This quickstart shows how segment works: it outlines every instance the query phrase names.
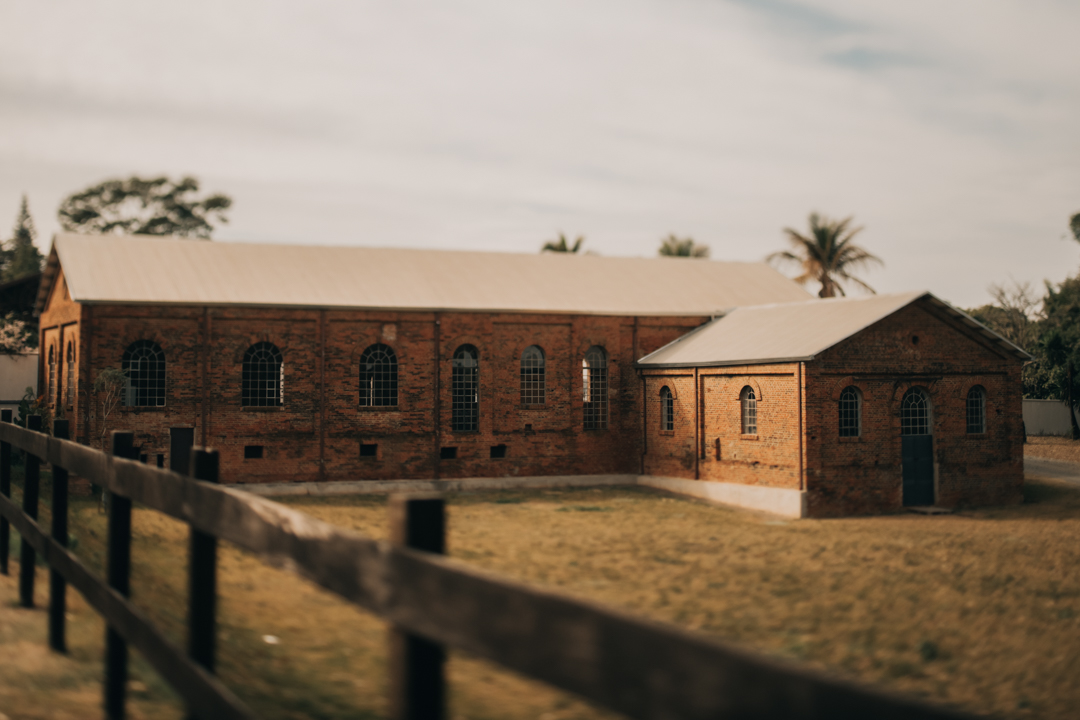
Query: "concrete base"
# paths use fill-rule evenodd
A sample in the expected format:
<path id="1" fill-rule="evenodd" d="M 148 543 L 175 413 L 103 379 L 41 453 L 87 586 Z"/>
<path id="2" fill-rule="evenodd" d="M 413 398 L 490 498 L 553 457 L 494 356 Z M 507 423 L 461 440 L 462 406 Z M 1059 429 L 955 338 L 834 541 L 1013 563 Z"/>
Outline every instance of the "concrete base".
<path id="1" fill-rule="evenodd" d="M 230 487 L 265 496 L 364 494 L 385 494 L 401 492 L 450 492 L 568 487 L 595 487 L 637 484 L 637 475 L 575 475 L 571 476 L 545 476 L 489 478 L 466 478 L 442 480 L 396 480 L 344 481 L 301 483 L 256 483 L 234 485 Z"/>
<path id="2" fill-rule="evenodd" d="M 801 518 L 806 516 L 806 493 L 800 490 L 720 482 L 692 480 L 679 478 L 651 476 L 639 476 L 638 484 L 719 503 L 755 510 L 767 512 L 789 518 Z"/>
<path id="3" fill-rule="evenodd" d="M 404 492 L 447 492 L 530 489 L 567 487 L 574 488 L 639 485 L 733 506 L 772 513 L 785 517 L 800 518 L 806 515 L 805 493 L 797 490 L 665 477 L 625 475 L 575 475 L 571 476 L 550 476 L 424 480 L 344 481 L 317 483 L 276 483 L 235 485 L 231 487 L 266 496 L 385 494 Z"/>

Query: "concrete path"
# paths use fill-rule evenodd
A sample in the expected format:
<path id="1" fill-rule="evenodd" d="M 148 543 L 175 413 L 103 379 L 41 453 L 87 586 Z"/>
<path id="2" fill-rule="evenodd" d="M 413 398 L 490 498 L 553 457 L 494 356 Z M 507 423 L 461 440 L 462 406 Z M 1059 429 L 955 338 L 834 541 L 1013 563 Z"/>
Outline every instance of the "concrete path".
<path id="1" fill-rule="evenodd" d="M 1025 457 L 1024 464 L 1025 476 L 1033 478 L 1043 478 L 1068 482 L 1080 485 L 1080 463 L 1029 457 Z"/>

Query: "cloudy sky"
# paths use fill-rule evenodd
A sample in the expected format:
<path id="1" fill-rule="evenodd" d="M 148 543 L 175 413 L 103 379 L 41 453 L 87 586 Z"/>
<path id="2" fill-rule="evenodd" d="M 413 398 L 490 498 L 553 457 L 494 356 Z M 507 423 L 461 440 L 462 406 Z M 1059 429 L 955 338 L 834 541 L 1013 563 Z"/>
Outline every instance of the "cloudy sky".
<path id="1" fill-rule="evenodd" d="M 961 306 L 982 304 L 990 282 L 1060 280 L 1080 268 L 1080 245 L 1066 238 L 1068 217 L 1080 209 L 1080 4 L 1070 0 L 910 0 L 904 3 L 857 0 L 685 0 L 297 2 L 190 0 L 182 2 L 0 0 L 0 233 L 6 235 L 25 191 L 45 249 L 57 228 L 55 209 L 64 195 L 115 175 L 194 174 L 208 191 L 225 191 L 236 200 L 230 224 L 216 233 L 217 240 L 534 251 L 560 231 L 587 236 L 586 247 L 605 255 L 654 256 L 661 237 L 672 232 L 709 244 L 715 259 L 757 260 L 783 246 L 783 227 L 804 228 L 809 211 L 857 218 L 862 244 L 887 262 L 865 277 L 880 292 L 928 289 Z"/>

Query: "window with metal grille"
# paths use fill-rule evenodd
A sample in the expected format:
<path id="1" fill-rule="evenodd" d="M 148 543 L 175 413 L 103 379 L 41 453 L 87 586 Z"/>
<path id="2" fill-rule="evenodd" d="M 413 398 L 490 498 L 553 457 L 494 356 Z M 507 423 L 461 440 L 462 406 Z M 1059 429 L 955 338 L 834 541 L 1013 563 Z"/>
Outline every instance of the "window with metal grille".
<path id="1" fill-rule="evenodd" d="M 904 395 L 901 402 L 901 427 L 902 435 L 925 435 L 930 434 L 930 406 L 929 399 L 924 391 L 919 388 L 911 388 Z"/>
<path id="2" fill-rule="evenodd" d="M 66 384 L 65 397 L 66 403 L 70 405 L 74 403 L 75 399 L 75 359 L 73 343 L 69 341 L 67 345 L 65 372 L 65 380 Z"/>
<path id="3" fill-rule="evenodd" d="M 284 372 L 283 357 L 279 349 L 270 342 L 262 341 L 249 347 L 244 356 L 242 366 L 241 391 L 242 406 L 249 407 L 283 406 Z"/>
<path id="4" fill-rule="evenodd" d="M 468 432 L 478 430 L 479 408 L 479 353 L 473 345 L 463 345 L 456 350 L 452 359 L 452 430 L 456 432 Z"/>
<path id="5" fill-rule="evenodd" d="M 360 357 L 359 392 L 359 405 L 364 406 L 385 407 L 398 405 L 398 365 L 396 355 L 390 347 L 383 344 L 376 344 L 367 348 Z"/>
<path id="6" fill-rule="evenodd" d="M 742 390 L 740 395 L 741 415 L 741 430 L 742 434 L 757 435 L 757 400 L 755 392 L 753 388 L 749 386 L 745 386 Z"/>
<path id="7" fill-rule="evenodd" d="M 661 431 L 674 431 L 674 397 L 669 387 L 665 386 L 660 389 L 661 411 Z"/>
<path id="8" fill-rule="evenodd" d="M 593 346 L 587 352 L 582 362 L 583 372 L 583 404 L 584 430 L 597 430 L 608 429 L 608 358 L 605 350 L 599 346 Z"/>
<path id="9" fill-rule="evenodd" d="M 841 393 L 838 406 L 839 414 L 839 437 L 858 437 L 861 433 L 861 396 L 857 388 L 850 386 L 845 388 Z"/>
<path id="10" fill-rule="evenodd" d="M 985 409 L 986 399 L 986 394 L 984 388 L 977 386 L 970 389 L 967 396 L 966 408 L 967 434 L 981 434 L 986 432 L 986 413 Z"/>
<path id="11" fill-rule="evenodd" d="M 546 380 L 545 357 L 541 348 L 534 345 L 526 348 L 521 357 L 520 380 L 521 403 L 527 405 L 544 404 L 546 400 Z"/>
<path id="12" fill-rule="evenodd" d="M 166 362 L 164 353 L 157 343 L 149 340 L 138 340 L 131 344 L 123 355 L 121 369 L 126 378 L 125 385 L 122 395 L 122 404 L 131 407 L 159 407 L 165 405 L 166 378 Z"/>
<path id="13" fill-rule="evenodd" d="M 50 346 L 48 353 L 48 395 L 47 400 L 53 402 L 57 402 L 57 365 L 56 350 L 55 346 Z"/>

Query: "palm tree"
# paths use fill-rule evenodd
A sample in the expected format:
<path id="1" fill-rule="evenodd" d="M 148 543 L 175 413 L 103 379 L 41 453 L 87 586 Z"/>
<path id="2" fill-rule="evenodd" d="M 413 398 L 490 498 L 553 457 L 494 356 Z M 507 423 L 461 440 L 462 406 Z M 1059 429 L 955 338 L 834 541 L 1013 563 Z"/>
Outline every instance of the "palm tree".
<path id="1" fill-rule="evenodd" d="M 582 246 L 584 241 L 584 236 L 579 235 L 574 242 L 573 245 L 569 245 L 565 234 L 560 232 L 557 241 L 547 241 L 542 248 L 541 252 L 578 253 Z"/>
<path id="2" fill-rule="evenodd" d="M 783 229 L 795 252 L 781 251 L 770 254 L 765 260 L 772 264 L 798 263 L 803 273 L 793 280 L 802 284 L 815 280 L 822 285 L 818 297 L 827 298 L 846 294 L 839 282 L 852 282 L 872 293 L 876 293 L 868 284 L 850 273 L 854 270 L 875 263 L 883 266 L 883 260 L 851 242 L 863 227 L 849 228 L 853 217 L 837 221 L 815 213 L 809 215 L 810 232 L 808 237 L 790 228 Z"/>
<path id="3" fill-rule="evenodd" d="M 659 256 L 702 258 L 708 258 L 710 251 L 709 246 L 696 244 L 694 240 L 688 237 L 683 239 L 678 238 L 673 232 L 666 238 L 664 238 L 658 252 Z"/>

